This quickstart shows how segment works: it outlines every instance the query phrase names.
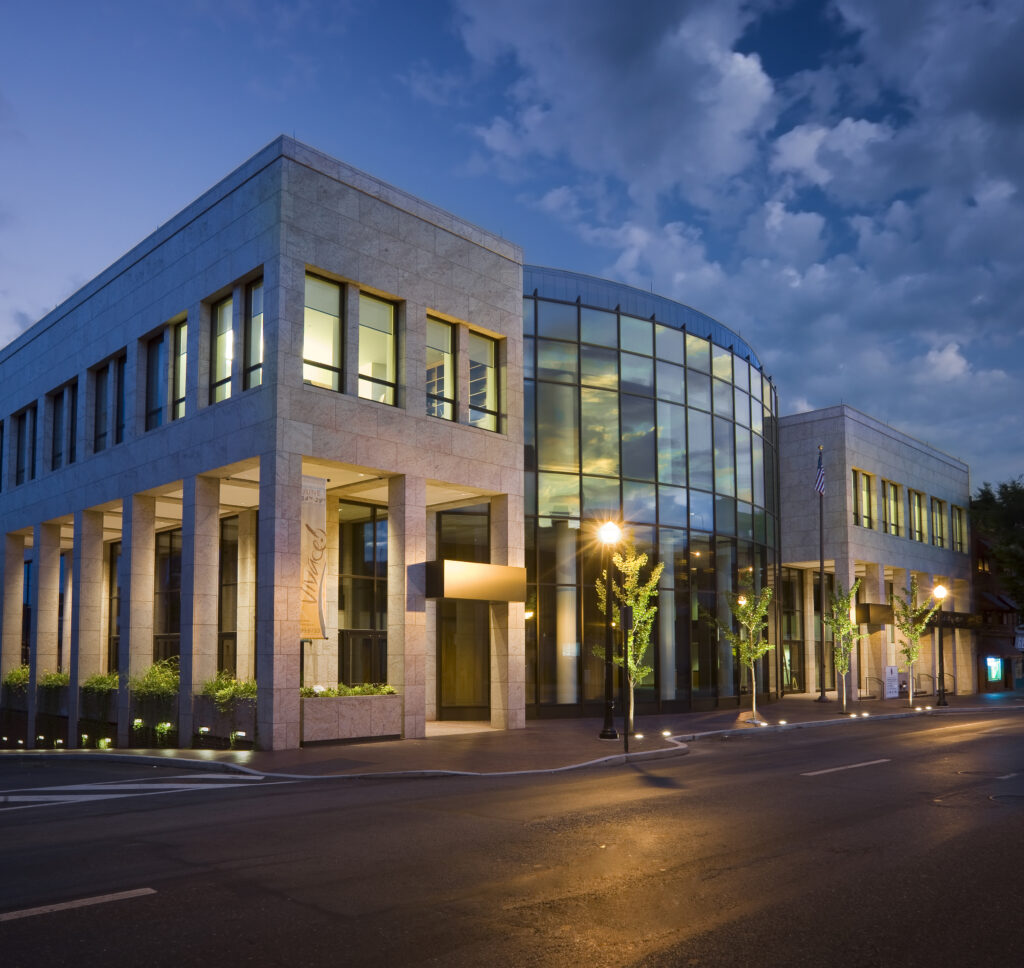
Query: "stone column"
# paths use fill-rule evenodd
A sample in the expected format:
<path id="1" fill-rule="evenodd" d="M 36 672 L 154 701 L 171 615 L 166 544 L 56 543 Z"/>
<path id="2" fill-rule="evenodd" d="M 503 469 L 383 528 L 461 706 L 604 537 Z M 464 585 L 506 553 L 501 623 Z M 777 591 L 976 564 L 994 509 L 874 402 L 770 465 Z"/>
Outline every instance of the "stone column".
<path id="1" fill-rule="evenodd" d="M 60 526 L 52 523 L 41 523 L 33 528 L 33 565 L 36 575 L 31 587 L 30 671 L 27 698 L 27 731 L 26 748 L 34 748 L 36 743 L 36 725 L 39 677 L 44 673 L 57 671 L 58 646 Z"/>
<path id="2" fill-rule="evenodd" d="M 298 748 L 301 739 L 299 676 L 301 577 L 301 494 L 302 460 L 300 456 L 274 450 L 260 457 L 259 549 L 258 566 L 256 647 L 257 709 L 257 741 L 259 748 L 272 750 Z"/>
<path id="3" fill-rule="evenodd" d="M 860 681 L 869 695 L 877 693 L 879 698 L 884 698 L 885 667 L 888 663 L 888 643 L 885 625 L 879 626 L 866 626 L 868 631 L 867 637 L 861 640 L 864 660 Z M 887 604 L 885 593 L 884 566 L 880 563 L 869 562 L 864 564 L 865 574 L 860 588 L 859 600 L 864 603 Z M 879 681 L 867 681 L 869 676 Z"/>
<path id="4" fill-rule="evenodd" d="M 388 680 L 403 697 L 403 737 L 420 738 L 425 735 L 426 698 L 425 691 L 425 586 L 426 532 L 425 479 L 398 475 L 389 480 L 388 539 Z"/>
<path id="5" fill-rule="evenodd" d="M 241 680 L 255 678 L 255 614 L 256 592 L 256 545 L 257 511 L 241 511 L 238 516 L 238 567 L 236 643 L 236 677 Z"/>
<path id="6" fill-rule="evenodd" d="M 499 728 L 512 729 L 525 728 L 525 602 L 492 602 L 490 606 L 490 660 L 491 680 L 490 691 L 491 725 Z M 490 529 L 491 563 L 522 567 L 525 555 L 522 504 L 522 498 L 518 495 L 501 495 L 492 498 L 490 504 Z"/>
<path id="7" fill-rule="evenodd" d="M 122 501 L 122 551 L 119 562 L 119 580 L 121 599 L 121 623 L 118 656 L 119 679 L 117 740 L 120 747 L 128 746 L 130 741 L 130 702 L 129 681 L 131 676 L 141 674 L 153 661 L 154 592 L 155 588 L 155 497 L 135 493 Z"/>
<path id="8" fill-rule="evenodd" d="M 816 569 L 809 568 L 802 571 L 802 602 L 804 642 L 805 675 L 804 691 L 810 694 L 820 694 L 821 688 L 819 682 L 819 653 L 816 642 L 819 632 L 815 619 L 815 606 L 816 608 L 814 581 Z"/>
<path id="9" fill-rule="evenodd" d="M 74 514 L 72 581 L 72 592 L 70 617 L 69 671 L 70 675 L 68 737 L 67 741 L 68 749 L 78 746 L 79 688 L 83 680 L 102 671 L 104 640 L 103 632 L 104 578 L 103 512 L 81 509 Z"/>
<path id="10" fill-rule="evenodd" d="M 220 523 L 220 480 L 211 477 L 196 476 L 187 478 L 183 482 L 180 664 L 178 732 L 180 745 L 190 745 L 193 732 L 192 699 L 202 684 L 216 676 L 218 667 L 218 630 Z"/>
<path id="11" fill-rule="evenodd" d="M 21 652 L 24 590 L 24 566 L 25 544 L 24 537 L 18 534 L 6 534 L 5 539 L 2 585 L 3 598 L 2 621 L 2 634 L 0 652 L 0 676 L 5 675 L 13 669 L 21 665 Z"/>

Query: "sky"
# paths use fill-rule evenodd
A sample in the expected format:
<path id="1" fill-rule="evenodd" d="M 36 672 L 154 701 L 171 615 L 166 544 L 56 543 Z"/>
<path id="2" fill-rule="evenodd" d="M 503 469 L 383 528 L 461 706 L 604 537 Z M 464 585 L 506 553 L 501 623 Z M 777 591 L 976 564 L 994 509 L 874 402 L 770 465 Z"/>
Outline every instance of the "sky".
<path id="1" fill-rule="evenodd" d="M 216 0 L 0 0 L 0 346 L 18 334 L 278 135 L 285 133 L 520 244 L 526 261 L 616 279 L 693 305 L 741 334 L 755 349 L 778 389 L 783 414 L 846 403 L 971 464 L 973 487 L 1024 475 L 1024 0 Z"/>

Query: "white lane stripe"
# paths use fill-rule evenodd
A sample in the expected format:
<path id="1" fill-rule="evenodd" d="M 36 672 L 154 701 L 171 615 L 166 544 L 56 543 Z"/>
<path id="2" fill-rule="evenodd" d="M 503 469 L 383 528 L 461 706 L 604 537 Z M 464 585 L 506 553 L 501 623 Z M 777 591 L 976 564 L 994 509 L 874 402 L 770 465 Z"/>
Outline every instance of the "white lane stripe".
<path id="1" fill-rule="evenodd" d="M 881 759 L 853 764 L 816 771 L 802 773 L 801 776 L 805 776 L 812 777 L 840 771 L 859 768 L 890 762 L 890 759 Z"/>
<path id="2" fill-rule="evenodd" d="M 142 896 L 156 894 L 155 890 L 151 888 L 142 888 L 133 890 L 97 896 L 56 904 L 43 906 L 4 913 L 0 913 L 0 922 L 10 921 L 33 916 L 127 899 Z"/>
<path id="3" fill-rule="evenodd" d="M 188 783 L 166 783 L 154 781 L 150 782 L 129 782 L 94 784 L 73 784 L 51 787 L 27 788 L 33 790 L 56 790 L 72 792 L 99 790 L 126 791 L 139 791 L 168 792 L 200 789 L 205 790 L 223 788 L 233 788 L 235 784 L 228 783 L 199 785 Z"/>
<path id="4" fill-rule="evenodd" d="M 0 803 L 9 803 L 32 802 L 40 803 L 81 802 L 123 798 L 131 795 L 126 793 L 96 794 L 91 794 L 68 796 L 62 796 L 54 794 L 30 794 L 7 794 L 0 796 Z"/>

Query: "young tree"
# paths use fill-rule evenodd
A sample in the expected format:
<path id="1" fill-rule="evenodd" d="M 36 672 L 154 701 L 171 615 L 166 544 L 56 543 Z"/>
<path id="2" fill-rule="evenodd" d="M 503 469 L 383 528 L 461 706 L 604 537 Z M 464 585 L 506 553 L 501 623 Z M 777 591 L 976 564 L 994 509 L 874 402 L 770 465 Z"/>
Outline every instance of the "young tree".
<path id="1" fill-rule="evenodd" d="M 909 674 L 908 704 L 913 707 L 913 666 L 919 657 L 920 649 L 920 640 L 932 615 L 938 610 L 940 603 L 929 600 L 922 604 L 918 604 L 919 587 L 916 576 L 912 575 L 909 598 L 905 599 L 893 593 L 891 599 L 895 626 L 904 638 L 903 646 L 900 650 L 907 662 Z"/>
<path id="2" fill-rule="evenodd" d="M 860 582 L 860 578 L 855 580 L 848 592 L 843 592 L 842 583 L 837 579 L 836 588 L 831 597 L 829 612 L 824 617 L 825 624 L 832 630 L 835 667 L 842 680 L 842 700 L 841 711 L 844 715 L 847 711 L 847 699 L 845 675 L 849 672 L 851 654 L 854 645 L 863 635 L 850 616 L 851 611 Z"/>
<path id="3" fill-rule="evenodd" d="M 612 558 L 613 565 L 622 577 L 621 584 L 611 579 L 614 600 L 621 606 L 630 606 L 633 611 L 633 626 L 626 635 L 625 656 L 616 655 L 612 659 L 621 668 L 625 660 L 628 689 L 628 731 L 632 734 L 634 723 L 634 687 L 651 673 L 653 667 L 645 664 L 653 621 L 658 608 L 650 600 L 655 598 L 664 563 L 658 563 L 651 568 L 650 577 L 642 582 L 641 573 L 648 561 L 648 554 L 637 551 L 633 543 L 626 545 L 625 554 L 615 553 Z M 608 575 L 603 569 L 602 576 L 595 581 L 601 615 L 606 613 L 607 604 L 606 583 Z M 595 656 L 604 657 L 603 647 L 594 648 Z"/>
<path id="4" fill-rule="evenodd" d="M 772 596 L 772 587 L 766 586 L 755 596 L 752 580 L 746 577 L 741 583 L 739 593 L 727 597 L 729 608 L 740 628 L 740 632 L 734 632 L 731 628 L 718 623 L 721 633 L 725 635 L 740 663 L 749 669 L 751 677 L 752 711 L 752 721 L 757 723 L 756 696 L 757 687 L 755 663 L 775 646 L 762 636 L 768 624 L 766 617 Z"/>

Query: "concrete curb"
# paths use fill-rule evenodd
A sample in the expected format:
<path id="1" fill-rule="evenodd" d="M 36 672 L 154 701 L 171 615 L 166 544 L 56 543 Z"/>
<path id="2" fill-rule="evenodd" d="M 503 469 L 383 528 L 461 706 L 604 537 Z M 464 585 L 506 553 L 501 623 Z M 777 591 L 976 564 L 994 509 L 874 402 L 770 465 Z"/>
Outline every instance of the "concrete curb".
<path id="1" fill-rule="evenodd" d="M 77 750 L 16 750 L 0 751 L 0 763 L 5 757 L 43 760 L 57 758 L 84 761 L 124 762 L 177 769 L 229 773 L 283 780 L 310 780 L 341 779 L 354 780 L 435 778 L 440 777 L 506 777 L 553 774 L 598 767 L 609 767 L 686 755 L 691 751 L 686 744 L 706 739 L 755 735 L 821 727 L 831 727 L 857 722 L 904 719 L 936 715 L 943 716 L 1001 712 L 1024 712 L 1024 705 L 999 707 L 948 707 L 875 714 L 868 716 L 841 715 L 825 720 L 770 724 L 675 734 L 668 738 L 675 747 L 615 754 L 557 767 L 502 771 L 431 770 L 427 769 L 350 773 L 302 774 L 265 771 L 227 761 L 175 756 L 172 751 L 161 755 L 128 752 Z"/>

